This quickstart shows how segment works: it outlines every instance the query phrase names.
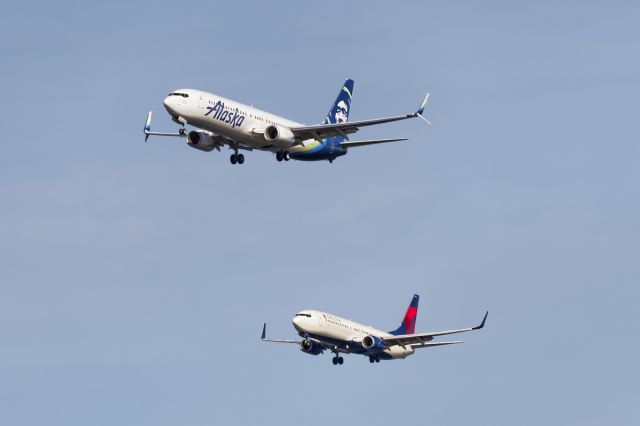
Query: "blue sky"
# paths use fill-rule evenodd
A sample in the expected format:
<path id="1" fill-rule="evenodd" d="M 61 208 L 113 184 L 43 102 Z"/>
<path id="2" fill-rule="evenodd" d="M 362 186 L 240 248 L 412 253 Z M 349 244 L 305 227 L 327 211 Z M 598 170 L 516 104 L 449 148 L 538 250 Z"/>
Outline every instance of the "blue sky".
<path id="1" fill-rule="evenodd" d="M 241 424 L 318 425 L 333 421 L 421 424 L 638 424 L 638 299 L 640 207 L 637 100 L 640 96 L 640 7 L 632 2 L 491 2 L 323 3 L 207 2 L 22 3 L 5 7 L 0 18 L 4 101 L 0 106 L 3 139 L 0 158 L 0 425 L 186 425 Z M 352 150 L 334 163 L 277 163 L 270 154 L 249 153 L 243 167 L 229 165 L 227 153 L 199 153 L 174 139 L 143 142 L 142 127 L 146 111 L 155 109 L 154 128 L 174 130 L 161 101 L 172 88 L 192 87 L 211 91 L 309 124 L 321 122 L 346 77 L 356 80 L 351 120 L 414 111 L 426 90 L 432 93 L 426 114 L 434 126 L 415 120 L 362 130 L 360 137 L 410 137 L 410 142 Z M 332 367 L 329 356 L 309 357 L 293 347 L 260 343 L 262 321 L 267 321 L 272 337 L 294 337 L 291 315 L 304 308 L 319 308 L 387 329 L 396 328 L 414 291 L 422 296 L 416 329 L 423 331 L 476 324 L 486 309 L 492 310 L 484 331 L 465 336 L 464 345 L 422 351 L 406 360 L 371 365 L 364 357 L 348 356 L 343 367 Z"/>

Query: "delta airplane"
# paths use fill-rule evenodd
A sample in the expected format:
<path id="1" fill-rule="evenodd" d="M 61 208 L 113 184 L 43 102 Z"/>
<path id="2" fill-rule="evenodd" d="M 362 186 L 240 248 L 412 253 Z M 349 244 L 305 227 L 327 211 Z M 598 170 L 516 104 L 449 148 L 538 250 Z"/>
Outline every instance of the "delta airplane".
<path id="1" fill-rule="evenodd" d="M 418 309 L 419 296 L 415 294 L 412 299 L 401 324 L 397 329 L 389 332 L 384 332 L 329 313 L 313 310 L 304 310 L 296 314 L 292 321 L 295 328 L 302 340 L 266 339 L 266 322 L 263 326 L 261 340 L 267 342 L 298 344 L 302 352 L 313 355 L 318 355 L 329 349 L 334 355 L 332 361 L 334 365 L 343 364 L 344 360 L 340 353 L 365 355 L 369 358 L 370 364 L 382 360 L 403 359 L 413 354 L 416 349 L 464 343 L 462 341 L 432 342 L 435 337 L 483 329 L 488 315 L 487 310 L 481 323 L 474 327 L 435 332 L 415 333 L 415 327 Z"/>
<path id="2" fill-rule="evenodd" d="M 422 115 L 429 96 L 428 93 L 416 112 L 408 114 L 375 119 L 348 122 L 354 86 L 354 81 L 348 78 L 341 89 L 334 103 L 322 124 L 307 126 L 208 92 L 191 89 L 183 89 L 172 92 L 164 99 L 164 106 L 174 121 L 182 126 L 177 133 L 159 132 L 151 132 L 152 111 L 148 113 L 144 129 L 145 143 L 150 135 L 185 137 L 188 145 L 199 150 L 209 152 L 215 149 L 219 151 L 226 146 L 234 151 L 230 158 L 231 164 L 243 164 L 245 159 L 240 150 L 248 151 L 259 150 L 273 152 L 278 162 L 292 159 L 312 161 L 325 160 L 332 162 L 338 157 L 346 154 L 349 148 L 381 143 L 403 141 L 408 139 L 403 138 L 350 141 L 348 135 L 356 132 L 362 127 L 419 117 L 429 123 Z M 188 132 L 185 128 L 187 124 L 196 128 Z"/>

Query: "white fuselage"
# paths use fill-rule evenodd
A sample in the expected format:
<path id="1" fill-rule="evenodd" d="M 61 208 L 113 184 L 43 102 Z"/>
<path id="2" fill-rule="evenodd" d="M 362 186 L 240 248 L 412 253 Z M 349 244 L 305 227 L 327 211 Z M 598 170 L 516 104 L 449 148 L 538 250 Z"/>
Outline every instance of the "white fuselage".
<path id="1" fill-rule="evenodd" d="M 308 335 L 314 338 L 328 342 L 336 342 L 338 351 L 349 352 L 359 352 L 357 349 L 366 336 L 385 337 L 392 337 L 392 334 L 329 313 L 313 310 L 304 310 L 295 315 L 292 321 L 295 328 L 301 336 Z M 414 353 L 414 349 L 410 345 L 404 346 L 394 345 L 382 351 L 391 359 L 404 358 Z"/>
<path id="2" fill-rule="evenodd" d="M 220 96 L 215 94 L 193 89 L 181 89 L 173 92 L 164 99 L 164 105 L 171 116 L 176 120 L 210 132 L 214 134 L 221 135 L 238 142 L 248 148 L 276 152 L 282 150 L 283 146 L 266 141 L 263 133 L 258 131 L 272 125 L 276 125 L 289 128 L 298 126 L 302 126 L 302 124 Z M 296 146 L 287 146 L 288 151 L 292 153 L 308 151 L 322 142 L 310 139 Z"/>

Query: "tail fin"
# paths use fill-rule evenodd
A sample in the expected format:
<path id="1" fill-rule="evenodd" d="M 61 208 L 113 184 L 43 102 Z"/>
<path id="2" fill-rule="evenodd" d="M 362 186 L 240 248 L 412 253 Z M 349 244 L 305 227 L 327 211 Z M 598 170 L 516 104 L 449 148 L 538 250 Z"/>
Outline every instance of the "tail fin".
<path id="1" fill-rule="evenodd" d="M 390 334 L 395 335 L 400 335 L 411 334 L 415 333 L 415 328 L 418 310 L 419 296 L 415 293 L 405 314 L 404 318 L 400 327 L 395 330 L 390 332 Z"/>
<path id="2" fill-rule="evenodd" d="M 332 124 L 346 122 L 348 119 L 353 91 L 354 85 L 354 81 L 348 78 L 343 85 L 331 109 L 322 124 Z"/>

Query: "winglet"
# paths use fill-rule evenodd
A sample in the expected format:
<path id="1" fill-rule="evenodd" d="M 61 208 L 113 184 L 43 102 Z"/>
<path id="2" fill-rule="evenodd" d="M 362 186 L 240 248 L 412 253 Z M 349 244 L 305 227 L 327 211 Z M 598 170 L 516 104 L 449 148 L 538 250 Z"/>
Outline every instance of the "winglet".
<path id="1" fill-rule="evenodd" d="M 150 134 L 151 127 L 152 111 L 149 111 L 147 117 L 144 128 L 145 140 L 146 143 L 148 139 Z"/>
<path id="2" fill-rule="evenodd" d="M 422 115 L 427 104 L 429 98 L 429 94 L 428 92 L 416 112 L 416 116 L 420 117 L 423 120 L 430 125 L 432 124 Z"/>
<path id="3" fill-rule="evenodd" d="M 472 330 L 476 330 L 481 329 L 484 327 L 488 314 L 489 311 L 487 311 L 480 325 L 477 326 L 472 328 Z"/>
<path id="4" fill-rule="evenodd" d="M 428 92 L 420 105 L 419 109 L 417 111 L 418 114 L 423 114 L 425 107 L 428 101 L 428 99 L 430 94 Z"/>
<path id="5" fill-rule="evenodd" d="M 266 336 L 266 321 L 263 326 L 263 328 L 261 336 L 261 340 L 265 340 Z"/>

